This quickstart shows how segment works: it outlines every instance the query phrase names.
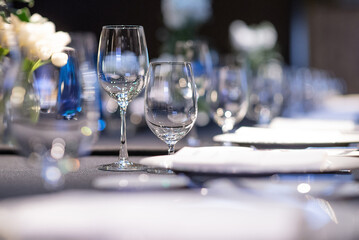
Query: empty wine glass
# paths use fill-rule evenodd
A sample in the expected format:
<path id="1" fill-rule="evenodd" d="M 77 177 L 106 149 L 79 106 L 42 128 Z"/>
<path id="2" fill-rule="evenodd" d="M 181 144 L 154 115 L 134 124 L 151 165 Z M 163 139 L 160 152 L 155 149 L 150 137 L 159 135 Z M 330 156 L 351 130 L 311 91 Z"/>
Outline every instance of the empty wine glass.
<path id="1" fill-rule="evenodd" d="M 145 92 L 145 116 L 147 124 L 154 134 L 168 145 L 168 154 L 174 154 L 175 148 L 175 144 L 189 132 L 195 123 L 197 116 L 197 99 L 196 86 L 194 80 L 190 63 L 184 62 L 152 62 L 146 76 L 146 80 L 147 84 Z"/>
<path id="2" fill-rule="evenodd" d="M 215 69 L 213 76 L 213 82 L 207 97 L 207 100 L 210 105 L 211 114 L 214 120 L 221 128 L 223 133 L 227 133 L 234 129 L 235 125 L 239 123 L 245 116 L 248 108 L 248 102 L 247 79 L 245 70 L 238 67 L 231 67 L 226 66 Z"/>
<path id="3" fill-rule="evenodd" d="M 255 75 L 251 80 L 251 88 L 249 100 L 249 107 L 247 117 L 255 121 L 260 125 L 264 125 L 268 124 L 273 118 L 279 116 L 282 110 L 283 102 L 283 69 L 280 63 L 275 60 L 271 60 L 271 61 L 261 64 L 258 69 Z M 300 88 L 296 88 L 295 91 L 300 92 Z M 312 86 L 312 80 L 311 83 Z"/>
<path id="4" fill-rule="evenodd" d="M 131 162 L 128 159 L 126 132 L 126 113 L 128 104 L 141 92 L 145 85 L 144 77 L 148 67 L 148 53 L 143 26 L 123 25 L 111 25 L 109 26 L 104 26 L 101 33 L 98 52 L 98 74 L 100 83 L 107 94 L 118 102 L 121 119 L 121 141 L 118 161 L 114 163 L 100 166 L 99 170 L 118 171 L 131 171 L 146 170 L 145 166 Z"/>
<path id="5" fill-rule="evenodd" d="M 178 61 L 186 61 L 191 63 L 193 69 L 193 73 L 198 92 L 198 96 L 201 97 L 205 95 L 209 85 L 210 81 L 210 77 L 212 70 L 212 62 L 208 46 L 206 42 L 198 40 L 190 40 L 186 41 L 176 41 L 175 52 Z"/>

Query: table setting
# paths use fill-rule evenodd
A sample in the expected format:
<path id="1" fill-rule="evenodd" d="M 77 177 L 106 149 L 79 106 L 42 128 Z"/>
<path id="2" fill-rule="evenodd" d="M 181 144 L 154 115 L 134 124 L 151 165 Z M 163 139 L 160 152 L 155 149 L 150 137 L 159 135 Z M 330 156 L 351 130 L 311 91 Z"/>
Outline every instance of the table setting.
<path id="1" fill-rule="evenodd" d="M 293 89 L 296 85 L 285 88 L 284 81 L 289 83 L 300 76 L 302 69 L 290 74 L 275 58 L 249 67 L 244 64 L 221 64 L 217 66 L 208 61 L 208 47 L 204 41 L 178 41 L 170 59 L 153 59 L 149 58 L 144 26 L 140 25 L 125 25 L 115 24 L 102 26 L 97 48 L 92 34 L 77 35 L 55 30 L 54 23 L 38 14 L 30 15 L 27 21 L 12 13 L 0 22 L 1 67 L 0 136 L 0 239 L 339 239 L 356 239 L 359 235 L 358 225 L 359 167 L 358 95 L 341 93 L 331 78 L 319 77 L 310 70 L 317 83 L 311 91 L 319 91 L 324 84 L 332 87 L 312 98 L 294 99 Z M 112 120 L 117 133 L 106 132 L 105 122 L 111 120 L 103 118 L 102 107 L 112 101 L 116 105 L 119 118 Z M 254 30 L 238 21 L 231 29 L 259 35 L 262 28 L 271 31 L 273 26 L 264 24 Z M 140 106 L 143 116 L 135 131 L 127 134 L 133 123 L 131 106 Z M 299 112 L 296 105 L 285 105 L 292 101 L 304 104 Z M 202 53 L 197 53 L 191 48 L 199 43 Z M 82 42 L 89 44 L 89 49 L 80 48 Z M 237 42 L 238 48 L 245 48 L 245 42 Z M 95 54 L 96 62 L 89 56 Z"/>

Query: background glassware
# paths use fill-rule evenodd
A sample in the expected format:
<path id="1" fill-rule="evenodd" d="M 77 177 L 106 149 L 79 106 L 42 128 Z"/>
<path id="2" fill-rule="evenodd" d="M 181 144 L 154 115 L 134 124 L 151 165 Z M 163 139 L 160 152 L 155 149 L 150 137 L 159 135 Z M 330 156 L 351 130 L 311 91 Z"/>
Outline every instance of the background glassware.
<path id="1" fill-rule="evenodd" d="M 33 71 L 27 68 L 30 60 L 23 57 L 19 58 L 18 72 L 11 89 L 6 97 L 7 121 L 12 142 L 22 154 L 28 157 L 28 163 L 36 167 L 41 165 L 42 176 L 46 187 L 50 189 L 60 188 L 64 182 L 64 174 L 71 171 L 75 171 L 80 167 L 78 157 L 89 153 L 93 144 L 97 139 L 97 122 L 99 115 L 98 109 L 93 108 L 93 98 L 85 98 L 85 88 L 79 73 L 75 49 L 66 48 L 62 51 L 68 56 L 67 63 L 61 67 L 54 66 L 51 61 Z"/>
<path id="2" fill-rule="evenodd" d="M 307 114 L 312 111 L 315 111 L 321 108 L 323 103 L 327 102 L 327 99 L 337 95 L 347 94 L 346 90 L 346 86 L 342 79 L 337 78 L 330 72 L 321 69 L 305 68 L 297 68 L 288 66 L 283 69 L 284 76 L 283 93 L 283 110 L 281 115 L 285 117 L 300 117 Z"/>
<path id="3" fill-rule="evenodd" d="M 9 144 L 9 136 L 7 123 L 6 118 L 6 98 L 9 93 L 10 92 L 19 71 L 21 60 L 21 56 L 15 36 L 12 31 L 0 30 L 0 44 L 5 50 L 7 47 L 8 53 L 1 56 L 0 61 L 0 140 L 1 144 Z"/>
<path id="4" fill-rule="evenodd" d="M 199 141 L 196 125 L 201 126 L 205 126 L 209 122 L 208 111 L 208 107 L 205 100 L 205 96 L 207 91 L 210 84 L 210 78 L 212 71 L 213 66 L 211 57 L 207 43 L 203 41 L 199 40 L 190 40 L 186 41 L 176 41 L 175 51 L 176 59 L 179 61 L 184 61 L 191 62 L 199 99 L 198 100 L 199 109 L 197 122 L 189 134 L 188 139 L 188 144 L 191 146 L 196 146 L 200 145 L 200 139 Z"/>
<path id="5" fill-rule="evenodd" d="M 86 91 L 89 93 L 87 97 L 94 97 L 94 106 L 92 107 L 99 109 L 100 117 L 98 123 L 98 130 L 101 131 L 105 129 L 106 123 L 102 106 L 102 96 L 101 91 L 99 84 L 97 70 L 97 49 L 98 42 L 95 34 L 91 32 L 70 32 L 71 40 L 70 46 L 76 49 L 78 54 L 79 64 L 79 69 L 82 76 Z M 95 92 L 95 94 L 92 93 Z"/>
<path id="6" fill-rule="evenodd" d="M 190 62 L 155 62 L 151 63 L 146 78 L 147 84 L 145 92 L 145 116 L 147 124 L 154 134 L 168 145 L 168 154 L 174 154 L 175 144 L 189 132 L 195 123 L 197 116 L 197 95 Z"/>
<path id="7" fill-rule="evenodd" d="M 257 71 L 254 75 L 251 82 L 250 91 L 249 104 L 249 108 L 247 116 L 251 119 L 255 121 L 260 125 L 267 124 L 275 117 L 280 115 L 282 111 L 284 97 L 283 92 L 284 73 L 280 62 L 273 60 L 266 63 L 260 65 Z"/>
<path id="8" fill-rule="evenodd" d="M 239 123 L 246 115 L 248 107 L 248 92 L 246 71 L 238 67 L 231 67 L 225 66 L 217 69 L 216 68 L 213 74 L 213 82 L 207 96 L 207 101 L 210 105 L 210 109 L 213 119 L 221 128 L 223 133 L 227 133 L 234 129 L 235 125 Z"/>
<path id="9" fill-rule="evenodd" d="M 128 105 L 142 90 L 145 85 L 144 77 L 148 67 L 148 53 L 143 26 L 119 25 L 109 25 L 102 28 L 99 45 L 98 54 L 98 73 L 100 84 L 108 95 L 113 98 L 118 102 L 121 119 L 121 141 L 118 161 L 114 163 L 100 166 L 99 170 L 120 171 L 128 171 L 145 170 L 145 166 L 133 163 L 128 160 L 127 142 L 126 135 L 126 113 Z"/>

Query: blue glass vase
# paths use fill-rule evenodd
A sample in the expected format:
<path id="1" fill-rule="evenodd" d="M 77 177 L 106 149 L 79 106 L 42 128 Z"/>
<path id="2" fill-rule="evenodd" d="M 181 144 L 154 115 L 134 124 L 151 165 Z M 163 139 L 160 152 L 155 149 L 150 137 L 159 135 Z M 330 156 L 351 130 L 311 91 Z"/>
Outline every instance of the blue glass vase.
<path id="1" fill-rule="evenodd" d="M 79 80 L 80 76 L 77 71 L 78 67 L 72 52 L 67 49 L 68 59 L 67 64 L 60 68 L 59 80 L 57 105 L 57 110 L 60 115 L 67 119 L 70 119 L 77 116 L 75 115 L 81 111 L 81 89 Z"/>

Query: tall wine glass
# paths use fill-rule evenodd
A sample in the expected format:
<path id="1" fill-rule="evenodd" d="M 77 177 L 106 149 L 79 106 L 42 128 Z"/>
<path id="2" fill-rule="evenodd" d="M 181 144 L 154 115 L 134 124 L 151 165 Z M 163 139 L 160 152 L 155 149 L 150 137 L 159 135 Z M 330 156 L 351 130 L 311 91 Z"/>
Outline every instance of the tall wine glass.
<path id="1" fill-rule="evenodd" d="M 248 96 L 247 81 L 245 71 L 238 67 L 223 66 L 215 70 L 213 76 L 213 82 L 207 97 L 213 119 L 221 128 L 223 133 L 227 133 L 234 129 L 235 125 L 239 123 L 245 116 L 248 108 Z"/>
<path id="2" fill-rule="evenodd" d="M 168 145 L 168 154 L 174 154 L 175 148 L 175 144 L 189 132 L 195 123 L 197 116 L 197 97 L 196 86 L 194 80 L 190 63 L 186 62 L 152 62 L 146 76 L 147 85 L 145 92 L 145 116 L 147 124 L 154 134 Z"/>
<path id="3" fill-rule="evenodd" d="M 126 129 L 126 112 L 128 104 L 141 92 L 145 85 L 144 77 L 149 64 L 147 46 L 145 38 L 144 30 L 142 26 L 126 25 L 109 25 L 102 28 L 99 45 L 98 54 L 98 74 L 100 83 L 107 94 L 118 102 L 121 119 L 121 141 L 118 161 L 114 163 L 100 166 L 99 170 L 116 171 L 132 171 L 145 170 L 145 166 L 138 164 L 129 161 L 127 148 Z"/>

